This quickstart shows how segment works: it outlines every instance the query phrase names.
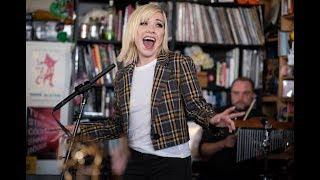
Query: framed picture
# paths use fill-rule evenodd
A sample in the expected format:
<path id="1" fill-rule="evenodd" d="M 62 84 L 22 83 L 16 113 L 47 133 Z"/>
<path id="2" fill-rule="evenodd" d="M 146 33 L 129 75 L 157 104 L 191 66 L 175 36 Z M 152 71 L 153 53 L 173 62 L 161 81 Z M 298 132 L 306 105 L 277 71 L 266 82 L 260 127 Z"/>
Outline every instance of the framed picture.
<path id="1" fill-rule="evenodd" d="M 285 98 L 293 98 L 294 96 L 294 80 L 283 80 L 282 83 L 282 97 Z"/>
<path id="2" fill-rule="evenodd" d="M 70 43 L 49 42 L 45 42 L 27 41 L 26 44 L 26 101 L 28 106 L 37 107 L 53 107 L 62 100 L 65 96 L 69 94 L 69 89 L 71 77 L 71 68 L 72 58 L 71 53 L 72 51 Z"/>
<path id="3" fill-rule="evenodd" d="M 53 141 L 53 138 L 57 136 L 59 132 L 58 129 L 57 123 L 54 118 L 51 114 L 53 108 L 37 107 L 28 107 L 27 110 L 27 155 L 34 156 L 38 159 L 57 159 L 57 155 L 59 143 L 58 140 Z M 55 116 L 60 122 L 60 114 L 58 111 Z"/>

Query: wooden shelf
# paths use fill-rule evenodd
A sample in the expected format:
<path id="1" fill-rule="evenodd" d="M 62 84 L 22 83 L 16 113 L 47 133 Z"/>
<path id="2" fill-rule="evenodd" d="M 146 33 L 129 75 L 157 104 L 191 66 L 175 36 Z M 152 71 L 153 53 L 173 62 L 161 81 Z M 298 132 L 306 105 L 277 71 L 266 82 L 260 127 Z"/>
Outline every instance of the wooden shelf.
<path id="1" fill-rule="evenodd" d="M 276 102 L 280 99 L 278 97 L 274 95 L 269 95 L 271 96 L 263 96 L 262 98 L 262 102 Z"/>
<path id="2" fill-rule="evenodd" d="M 294 98 L 292 97 L 293 98 L 285 97 L 281 97 L 281 99 L 280 97 L 281 101 L 286 102 L 294 102 Z"/>
<path id="3" fill-rule="evenodd" d="M 261 118 L 257 117 L 258 118 L 251 118 L 244 121 L 242 120 L 236 120 L 235 123 L 236 127 L 241 128 L 264 128 L 263 124 L 261 122 Z M 275 119 L 272 118 L 268 118 L 268 120 L 272 126 L 273 129 L 292 129 L 294 125 L 292 122 L 280 122 Z"/>
<path id="4" fill-rule="evenodd" d="M 282 77 L 282 80 L 294 80 L 294 77 L 292 76 L 286 76 Z"/>
<path id="5" fill-rule="evenodd" d="M 278 37 L 271 37 L 273 38 L 269 38 L 265 41 L 268 43 L 273 43 L 278 42 Z"/>
<path id="6" fill-rule="evenodd" d="M 285 16 L 281 16 L 281 25 L 280 23 L 281 28 L 280 26 L 281 31 L 284 31 L 289 32 L 294 30 L 294 21 L 293 17 L 291 18 L 289 17 L 292 17 L 288 15 L 288 17 L 286 14 Z"/>
<path id="7" fill-rule="evenodd" d="M 292 12 L 291 14 L 287 14 L 282 16 L 282 17 L 293 20 L 294 18 L 294 14 Z"/>
<path id="8" fill-rule="evenodd" d="M 284 113 L 283 116 L 288 117 L 294 117 L 294 113 Z"/>

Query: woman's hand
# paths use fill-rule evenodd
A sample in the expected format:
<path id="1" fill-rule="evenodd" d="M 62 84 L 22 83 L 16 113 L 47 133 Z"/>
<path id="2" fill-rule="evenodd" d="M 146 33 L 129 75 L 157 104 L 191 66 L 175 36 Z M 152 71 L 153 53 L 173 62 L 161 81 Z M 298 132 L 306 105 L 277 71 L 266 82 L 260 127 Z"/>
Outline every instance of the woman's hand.
<path id="1" fill-rule="evenodd" d="M 130 154 L 127 142 L 127 138 L 126 137 L 122 137 L 116 140 L 110 140 L 113 141 L 111 144 L 109 142 L 109 148 L 111 159 L 111 168 L 114 174 L 118 175 L 122 175 L 124 172 L 125 171 L 129 156 L 130 156 Z"/>
<path id="2" fill-rule="evenodd" d="M 217 114 L 210 119 L 209 122 L 213 125 L 219 127 L 228 127 L 230 133 L 235 130 L 235 124 L 233 120 L 231 119 L 245 115 L 245 112 L 235 112 L 234 114 L 235 108 L 235 106 L 234 106 L 227 109 L 221 113 Z"/>

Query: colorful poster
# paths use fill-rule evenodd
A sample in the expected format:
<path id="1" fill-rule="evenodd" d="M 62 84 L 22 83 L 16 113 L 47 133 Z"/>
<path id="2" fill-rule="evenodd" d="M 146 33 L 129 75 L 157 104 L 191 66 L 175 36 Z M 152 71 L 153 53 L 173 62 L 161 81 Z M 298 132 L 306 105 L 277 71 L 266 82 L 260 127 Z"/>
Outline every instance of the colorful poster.
<path id="1" fill-rule="evenodd" d="M 35 156 L 39 159 L 56 159 L 57 157 L 59 142 L 58 140 L 52 141 L 54 137 L 58 136 L 58 126 L 56 121 L 52 115 L 52 108 L 48 108 L 28 107 L 27 110 L 27 154 L 30 155 Z M 60 111 L 57 111 L 55 114 L 56 119 L 60 121 Z"/>
<path id="2" fill-rule="evenodd" d="M 71 43 L 49 42 L 40 42 L 33 41 L 29 42 L 26 42 L 26 98 L 27 106 L 38 107 L 53 107 L 63 99 L 69 92 L 69 87 L 71 76 L 71 66 L 72 60 L 71 51 Z"/>

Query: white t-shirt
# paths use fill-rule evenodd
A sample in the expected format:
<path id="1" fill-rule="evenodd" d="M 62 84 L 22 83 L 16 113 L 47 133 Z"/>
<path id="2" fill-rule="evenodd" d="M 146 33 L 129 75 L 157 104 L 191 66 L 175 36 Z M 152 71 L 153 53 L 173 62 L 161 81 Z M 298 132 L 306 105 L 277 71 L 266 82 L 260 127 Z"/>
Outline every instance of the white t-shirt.
<path id="1" fill-rule="evenodd" d="M 152 154 L 165 157 L 177 157 L 184 158 L 191 155 L 188 142 L 180 145 L 156 151 L 154 149 L 152 144 L 150 132 L 151 132 L 151 94 L 153 85 L 154 73 L 157 60 L 156 59 L 145 65 L 139 67 L 135 67 L 133 74 L 131 90 L 130 95 L 130 107 L 129 128 L 129 132 L 128 136 L 129 142 L 129 146 L 133 149 L 140 152 L 148 154 Z"/>

